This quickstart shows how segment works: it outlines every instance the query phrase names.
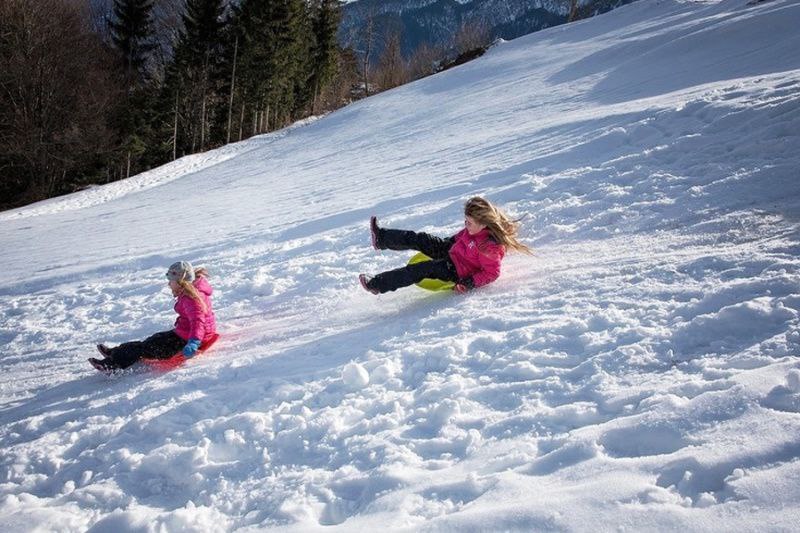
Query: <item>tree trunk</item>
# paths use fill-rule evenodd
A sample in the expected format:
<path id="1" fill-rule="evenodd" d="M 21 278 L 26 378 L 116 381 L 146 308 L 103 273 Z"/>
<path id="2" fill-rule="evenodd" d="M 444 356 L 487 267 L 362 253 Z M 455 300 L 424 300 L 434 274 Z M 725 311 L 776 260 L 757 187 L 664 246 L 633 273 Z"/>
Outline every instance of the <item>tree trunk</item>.
<path id="1" fill-rule="evenodd" d="M 312 108 L 311 110 L 313 116 L 317 113 L 319 94 L 319 82 L 320 81 L 316 80 L 315 81 L 312 104 Z"/>
<path id="2" fill-rule="evenodd" d="M 231 125 L 232 117 L 232 110 L 234 94 L 235 77 L 238 47 L 238 36 L 237 34 L 235 41 L 233 64 L 231 79 L 231 85 L 229 99 L 228 116 L 227 129 L 226 140 L 226 144 L 230 142 Z"/>
<path id="3" fill-rule="evenodd" d="M 199 150 L 203 152 L 205 145 L 205 141 L 206 119 L 206 105 L 207 99 L 204 93 L 202 103 L 201 116 L 200 127 L 201 131 L 200 135 L 200 145 Z"/>
<path id="4" fill-rule="evenodd" d="M 241 107 L 240 119 L 239 130 L 238 140 L 241 141 L 243 137 L 243 125 L 245 110 L 245 104 L 243 100 Z"/>
<path id="5" fill-rule="evenodd" d="M 177 148 L 178 120 L 178 113 L 179 95 L 179 91 L 176 95 L 174 116 L 173 139 L 173 145 L 172 160 L 174 161 L 176 160 Z"/>
<path id="6" fill-rule="evenodd" d="M 572 22 L 578 19 L 578 0 L 571 0 L 570 11 L 568 18 L 568 22 Z"/>
<path id="7" fill-rule="evenodd" d="M 363 74 L 364 78 L 365 93 L 366 97 L 370 95 L 368 69 L 369 71 L 369 62 L 371 51 L 372 43 L 374 36 L 374 12 L 370 12 L 368 16 L 366 31 L 366 44 L 365 42 L 366 50 L 364 56 Z"/>

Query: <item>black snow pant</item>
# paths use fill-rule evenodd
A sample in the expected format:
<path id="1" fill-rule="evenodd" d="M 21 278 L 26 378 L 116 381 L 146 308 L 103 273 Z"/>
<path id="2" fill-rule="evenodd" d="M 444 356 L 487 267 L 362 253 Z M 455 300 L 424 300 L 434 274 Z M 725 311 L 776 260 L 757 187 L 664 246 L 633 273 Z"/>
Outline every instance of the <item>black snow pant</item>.
<path id="1" fill-rule="evenodd" d="M 108 358 L 112 360 L 114 365 L 120 368 L 126 368 L 132 365 L 142 357 L 157 359 L 168 359 L 180 351 L 186 345 L 187 341 L 178 336 L 174 330 L 170 330 L 154 334 L 142 341 L 127 342 L 110 349 L 110 353 Z"/>
<path id="2" fill-rule="evenodd" d="M 377 241 L 379 248 L 395 250 L 415 250 L 421 252 L 430 257 L 431 261 L 421 262 L 378 274 L 371 279 L 368 284 L 370 288 L 376 289 L 381 293 L 392 291 L 417 283 L 423 279 L 429 278 L 455 282 L 459 280 L 456 269 L 449 255 L 449 251 L 455 241 L 454 236 L 446 239 L 421 232 L 380 228 Z"/>

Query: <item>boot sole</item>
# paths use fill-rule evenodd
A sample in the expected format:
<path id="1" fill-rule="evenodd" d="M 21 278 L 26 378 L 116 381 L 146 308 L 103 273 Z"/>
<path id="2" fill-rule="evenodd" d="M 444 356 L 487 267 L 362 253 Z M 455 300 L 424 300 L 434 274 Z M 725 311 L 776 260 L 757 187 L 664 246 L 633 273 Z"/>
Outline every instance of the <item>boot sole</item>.
<path id="1" fill-rule="evenodd" d="M 375 295 L 381 294 L 377 290 L 369 288 L 367 284 L 366 274 L 360 274 L 359 276 L 359 280 L 362 287 L 367 291 Z"/>
<path id="2" fill-rule="evenodd" d="M 94 358 L 89 358 L 88 360 L 93 367 L 97 370 L 106 374 L 112 374 L 116 369 L 109 367 L 105 365 L 100 361 Z"/>

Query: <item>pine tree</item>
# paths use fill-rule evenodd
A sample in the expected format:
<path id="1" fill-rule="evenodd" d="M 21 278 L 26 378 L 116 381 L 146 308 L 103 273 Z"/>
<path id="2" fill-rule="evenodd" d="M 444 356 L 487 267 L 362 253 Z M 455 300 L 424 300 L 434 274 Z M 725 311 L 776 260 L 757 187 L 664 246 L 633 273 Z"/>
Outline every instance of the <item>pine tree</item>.
<path id="1" fill-rule="evenodd" d="M 156 47 L 152 23 L 153 0 L 115 0 L 113 9 L 114 17 L 109 23 L 112 41 L 120 60 L 127 88 L 125 97 L 119 101 L 112 120 L 121 140 L 118 152 L 118 167 L 120 177 L 127 177 L 145 168 L 148 164 L 150 141 L 153 137 L 151 130 L 153 87 L 147 70 L 147 66 Z"/>
<path id="2" fill-rule="evenodd" d="M 188 63 L 206 63 L 217 59 L 213 57 L 221 50 L 223 29 L 225 22 L 223 18 L 225 0 L 186 0 L 186 10 L 182 20 L 184 28 L 180 36 L 176 56 L 186 52 L 188 56 L 183 60 Z"/>
<path id="3" fill-rule="evenodd" d="M 241 56 L 239 72 L 242 116 L 240 122 L 248 120 L 254 134 L 285 124 L 308 100 L 306 88 L 309 76 L 310 35 L 308 19 L 303 0 L 243 0 L 236 12 L 237 30 L 240 36 L 239 45 Z M 246 106 L 249 116 L 244 118 Z"/>
<path id="4" fill-rule="evenodd" d="M 301 115 L 306 116 L 313 98 L 313 86 L 311 82 L 313 75 L 313 49 L 315 42 L 312 25 L 312 20 L 308 5 L 305 0 L 288 0 L 290 15 L 287 36 L 287 63 L 290 73 L 293 89 L 292 99 L 286 106 L 285 118 L 286 122 Z"/>
<path id="5" fill-rule="evenodd" d="M 222 100 L 221 87 L 224 19 L 224 0 L 187 0 L 185 13 L 182 18 L 183 29 L 179 35 L 172 62 L 167 70 L 162 97 L 167 99 L 168 105 L 161 108 L 168 107 L 170 111 L 169 126 L 173 157 L 180 153 L 191 153 L 205 148 L 211 141 L 211 130 L 213 125 L 220 126 L 218 116 Z M 161 118 L 162 128 L 166 121 Z"/>
<path id="6" fill-rule="evenodd" d="M 337 35 L 339 24 L 341 20 L 341 5 L 340 0 L 314 0 L 312 7 L 312 26 L 314 38 L 314 45 L 312 50 L 311 81 L 314 102 L 312 111 L 316 112 L 317 104 L 321 93 L 337 74 L 338 60 L 338 42 Z"/>
<path id="7" fill-rule="evenodd" d="M 149 54 L 154 50 L 152 26 L 151 18 L 153 5 L 152 0 L 115 0 L 113 11 L 115 19 L 109 22 L 112 40 L 120 55 L 126 73 L 131 83 L 141 81 L 146 77 L 145 68 Z"/>
<path id="8" fill-rule="evenodd" d="M 253 133 L 258 133 L 261 121 L 259 115 L 264 112 L 261 107 L 268 107 L 267 96 L 269 86 L 268 81 L 274 77 L 276 69 L 272 60 L 271 47 L 272 35 L 269 29 L 269 22 L 272 15 L 272 0 L 243 0 L 237 11 L 237 29 L 241 36 L 240 44 L 241 48 L 240 90 L 242 94 L 240 125 L 240 136 L 246 120 L 250 119 Z"/>

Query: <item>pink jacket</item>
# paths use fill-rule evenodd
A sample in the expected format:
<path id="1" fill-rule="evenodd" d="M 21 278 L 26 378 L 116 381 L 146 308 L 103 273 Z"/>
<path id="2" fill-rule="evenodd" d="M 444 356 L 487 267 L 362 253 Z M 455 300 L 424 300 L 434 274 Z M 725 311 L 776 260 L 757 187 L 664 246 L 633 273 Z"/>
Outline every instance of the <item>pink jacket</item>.
<path id="1" fill-rule="evenodd" d="M 467 230 L 463 228 L 455 237 L 455 242 L 448 252 L 456 268 L 459 278 L 471 277 L 476 288 L 490 283 L 498 278 L 500 274 L 500 265 L 505 253 L 505 247 L 495 242 L 487 228 L 474 235 L 470 235 Z"/>
<path id="2" fill-rule="evenodd" d="M 175 333 L 183 339 L 197 338 L 204 341 L 211 337 L 216 331 L 215 317 L 213 313 L 211 295 L 213 290 L 205 277 L 199 276 L 193 283 L 205 303 L 206 308 L 204 312 L 196 301 L 186 294 L 179 296 L 174 307 L 175 312 L 179 315 L 175 323 Z"/>

